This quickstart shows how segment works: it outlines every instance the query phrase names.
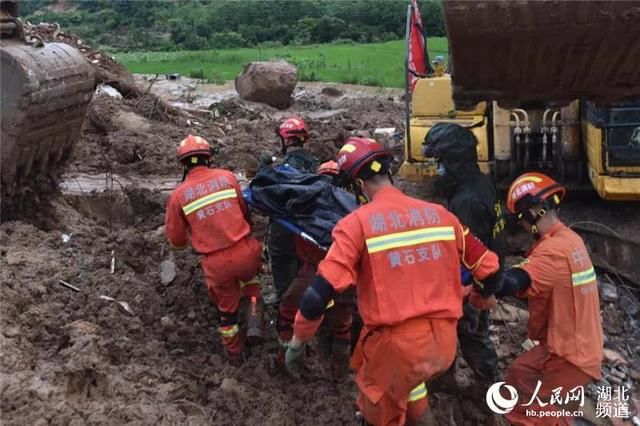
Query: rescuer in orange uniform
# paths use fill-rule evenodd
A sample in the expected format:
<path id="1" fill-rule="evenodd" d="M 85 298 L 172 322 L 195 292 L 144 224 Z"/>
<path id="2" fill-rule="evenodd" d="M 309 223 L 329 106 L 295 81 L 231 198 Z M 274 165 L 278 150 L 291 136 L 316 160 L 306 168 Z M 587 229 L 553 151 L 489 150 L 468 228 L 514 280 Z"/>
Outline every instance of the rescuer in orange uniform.
<path id="1" fill-rule="evenodd" d="M 251 228 L 248 209 L 243 199 L 238 181 L 230 171 L 210 168 L 211 148 L 206 140 L 198 136 L 190 135 L 181 141 L 177 151 L 178 159 L 184 168 L 184 180 L 169 196 L 165 220 L 167 237 L 174 248 L 185 248 L 190 241 L 193 249 L 201 255 L 201 263 L 205 275 L 209 296 L 220 312 L 220 325 L 219 330 L 229 361 L 237 365 L 243 361 L 245 349 L 245 331 L 240 328 L 239 310 L 242 297 L 247 297 L 247 324 L 246 337 L 258 342 L 262 337 L 262 327 L 260 285 L 257 275 L 261 265 L 261 243 L 250 236 Z"/>
<path id="2" fill-rule="evenodd" d="M 284 294 L 279 310 L 277 325 L 281 349 L 278 355 L 278 361 L 284 366 L 285 351 L 293 335 L 293 324 L 304 292 L 311 283 L 316 273 L 318 264 L 325 256 L 326 252 L 317 247 L 313 246 L 299 237 L 295 237 L 295 245 L 299 263 L 297 274 L 292 283 Z M 333 300 L 327 312 L 320 332 L 321 336 L 321 348 L 324 354 L 331 357 L 333 373 L 337 376 L 346 373 L 350 352 L 352 317 L 352 313 L 355 302 L 353 292 L 348 292 Z M 333 185 L 338 185 L 339 170 L 336 162 L 328 161 L 318 166 L 317 173 L 333 178 Z"/>
<path id="3" fill-rule="evenodd" d="M 526 410 L 547 411 L 565 410 L 572 411 L 577 409 L 578 401 L 563 405 L 549 403 L 554 389 L 561 387 L 563 397 L 571 390 L 587 385 L 592 379 L 600 380 L 603 355 L 603 334 L 601 322 L 598 289 L 594 269 L 583 241 L 577 234 L 561 222 L 557 214 L 557 207 L 565 194 L 565 188 L 542 173 L 525 173 L 516 179 L 508 192 L 507 209 L 518 217 L 521 225 L 533 233 L 537 241 L 522 264 L 503 273 L 498 296 L 517 295 L 528 298 L 530 315 L 528 326 L 529 339 L 540 341 L 540 344 L 517 358 L 508 369 L 506 383 L 515 387 L 519 398 L 518 403 L 506 417 L 513 425 L 569 425 L 573 422 L 571 417 L 526 417 Z M 533 405 L 525 405 L 533 399 Z"/>
<path id="4" fill-rule="evenodd" d="M 294 335 L 286 354 L 287 368 L 293 373 L 299 370 L 304 343 L 312 338 L 331 299 L 351 286 L 356 285 L 359 312 L 365 324 L 350 364 L 356 371 L 356 382 L 359 388 L 358 404 L 367 422 L 377 425 L 421 424 L 427 420 L 427 405 L 425 381 L 447 370 L 454 359 L 456 351 L 456 324 L 462 313 L 461 261 L 471 270 L 477 280 L 483 280 L 483 295 L 490 295 L 494 282 L 493 276 L 499 267 L 498 258 L 460 224 L 456 217 L 441 206 L 406 196 L 392 185 L 389 170 L 392 154 L 372 139 L 352 138 L 340 150 L 337 161 L 341 170 L 352 183 L 359 196 L 369 202 L 342 219 L 333 230 L 333 242 L 325 259 L 319 263 L 318 273 L 304 295 L 295 321 Z"/>

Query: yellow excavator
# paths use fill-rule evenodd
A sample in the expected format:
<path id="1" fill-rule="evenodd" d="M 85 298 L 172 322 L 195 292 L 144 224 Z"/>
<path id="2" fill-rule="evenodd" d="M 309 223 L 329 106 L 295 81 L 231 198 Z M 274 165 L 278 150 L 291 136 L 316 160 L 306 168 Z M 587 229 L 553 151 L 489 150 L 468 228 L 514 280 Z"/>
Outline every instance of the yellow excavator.
<path id="1" fill-rule="evenodd" d="M 82 124 L 95 88 L 93 67 L 80 51 L 64 43 L 45 43 L 36 36 L 26 34 L 22 23 L 18 16 L 18 2 L 2 0 L 0 4 L 0 141 L 2 212 L 3 217 L 10 217 L 20 210 L 23 203 L 54 187 L 59 173 L 71 156 L 72 150 L 79 139 Z"/>
<path id="2" fill-rule="evenodd" d="M 422 154 L 422 144 L 429 129 L 437 122 L 454 122 L 471 129 L 478 141 L 479 165 L 484 172 L 492 174 L 499 185 L 506 186 L 522 171 L 537 170 L 550 174 L 571 187 L 593 187 L 604 200 L 640 201 L 640 3 L 631 1 L 552 2 L 530 1 L 459 1 L 445 0 L 443 6 L 450 54 L 448 71 L 444 65 L 444 58 L 436 58 L 433 72 L 419 79 L 409 97 L 404 161 L 399 173 L 408 180 L 417 180 L 436 175 L 436 164 Z"/>

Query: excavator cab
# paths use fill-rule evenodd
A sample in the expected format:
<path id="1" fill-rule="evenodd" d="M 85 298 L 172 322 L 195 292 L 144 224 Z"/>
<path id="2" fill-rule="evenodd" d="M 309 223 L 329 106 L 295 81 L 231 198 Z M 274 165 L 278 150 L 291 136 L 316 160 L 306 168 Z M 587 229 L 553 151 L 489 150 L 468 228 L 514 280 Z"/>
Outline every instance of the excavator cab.
<path id="1" fill-rule="evenodd" d="M 71 156 L 72 150 L 79 138 L 81 127 L 95 88 L 93 67 L 78 49 L 63 43 L 47 43 L 35 36 L 26 35 L 22 21 L 18 17 L 18 1 L 0 1 L 0 87 L 1 189 L 3 217 L 10 217 L 19 211 L 23 202 L 55 187 L 58 175 Z"/>
<path id="2" fill-rule="evenodd" d="M 436 174 L 435 164 L 422 156 L 421 145 L 428 130 L 437 122 L 452 121 L 471 129 L 478 140 L 479 168 L 493 176 L 498 186 L 507 187 L 520 172 L 541 171 L 576 189 L 593 187 L 603 199 L 611 200 L 640 201 L 640 101 L 640 76 L 638 54 L 640 50 L 640 14 L 634 1 L 550 2 L 528 1 L 481 1 L 447 0 L 443 5 L 449 48 L 449 74 L 424 76 L 416 83 L 409 99 L 404 162 L 399 172 L 407 179 L 416 180 Z"/>
<path id="3" fill-rule="evenodd" d="M 600 196 L 605 199 L 618 200 L 640 200 L 640 101 L 630 101 L 607 107 L 598 106 L 592 102 L 584 102 L 582 114 L 582 132 L 588 142 L 586 146 L 586 153 L 588 160 L 588 175 L 592 184 Z"/>

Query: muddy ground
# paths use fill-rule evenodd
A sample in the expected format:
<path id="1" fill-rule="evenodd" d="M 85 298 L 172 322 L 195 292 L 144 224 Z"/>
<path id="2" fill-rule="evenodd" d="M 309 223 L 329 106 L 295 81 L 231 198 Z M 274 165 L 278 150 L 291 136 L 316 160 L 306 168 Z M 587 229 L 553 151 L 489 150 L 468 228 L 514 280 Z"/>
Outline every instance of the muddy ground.
<path id="1" fill-rule="evenodd" d="M 336 90 L 323 90 L 327 84 L 299 84 L 295 102 L 286 112 L 238 99 L 224 87 L 195 86 L 188 100 L 183 99 L 182 82 L 151 85 L 150 91 L 190 109 L 189 117 L 170 115 L 150 97 L 119 99 L 101 95 L 94 98 L 77 148 L 59 192 L 49 204 L 26 212 L 18 219 L 0 225 L 0 349 L 0 407 L 3 424 L 253 424 L 355 424 L 355 388 L 350 378 L 335 380 L 329 374 L 326 363 L 312 348 L 308 364 L 313 367 L 299 383 L 272 368 L 276 345 L 273 307 L 267 310 L 269 339 L 240 369 L 226 364 L 217 331 L 218 316 L 208 298 L 196 255 L 190 251 L 171 253 L 163 233 L 163 213 L 167 193 L 182 176 L 174 160 L 175 146 L 189 132 L 204 136 L 217 147 L 216 164 L 234 170 L 241 178 L 254 174 L 261 152 L 277 152 L 280 147 L 273 130 L 281 118 L 294 113 L 307 119 L 312 130 L 311 150 L 322 160 L 329 159 L 351 133 L 372 135 L 376 128 L 397 128 L 397 135 L 381 138 L 400 158 L 403 123 L 403 103 L 398 92 L 331 85 Z M 463 388 L 431 393 L 431 403 L 440 423 L 460 425 L 499 424 L 499 419 L 491 416 L 467 366 L 459 359 L 456 377 Z M 603 304 L 607 343 L 633 365 L 639 365 L 638 313 L 623 309 L 621 304 L 638 306 L 636 289 L 629 286 L 629 298 Z M 516 308 L 525 304 L 512 300 L 493 315 L 492 330 L 499 350 L 501 375 L 510 361 L 524 351 L 522 344 L 526 338 L 526 314 Z M 176 279 L 166 286 L 160 282 L 160 263 L 174 259 L 178 269 Z M 401 182 L 402 187 L 414 194 L 425 196 L 429 187 Z M 265 296 L 271 293 L 270 278 L 263 275 Z M 264 226 L 264 218 L 256 218 L 258 237 Z M 80 289 L 76 291 L 62 285 L 61 280 Z"/>

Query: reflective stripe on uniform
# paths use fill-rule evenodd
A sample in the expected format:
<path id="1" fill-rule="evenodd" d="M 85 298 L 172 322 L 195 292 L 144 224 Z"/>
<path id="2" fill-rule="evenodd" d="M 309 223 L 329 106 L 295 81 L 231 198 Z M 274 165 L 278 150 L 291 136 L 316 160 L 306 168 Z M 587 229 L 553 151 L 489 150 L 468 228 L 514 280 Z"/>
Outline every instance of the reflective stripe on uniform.
<path id="1" fill-rule="evenodd" d="M 408 401 L 410 402 L 414 402 L 421 399 L 426 398 L 428 394 L 426 386 L 424 382 L 423 382 L 411 391 Z"/>
<path id="2" fill-rule="evenodd" d="M 187 244 L 180 246 L 175 245 L 170 241 L 169 240 L 171 248 L 171 249 L 176 250 L 182 250 L 188 247 L 188 244 Z"/>
<path id="3" fill-rule="evenodd" d="M 453 226 L 445 226 L 443 227 L 432 227 L 390 234 L 369 238 L 366 241 L 367 249 L 368 253 L 374 253 L 391 249 L 438 241 L 452 241 L 456 239 Z"/>
<path id="4" fill-rule="evenodd" d="M 256 285 L 260 286 L 262 284 L 257 276 L 254 276 L 254 277 L 247 281 L 244 281 L 240 280 L 239 282 L 240 288 L 243 288 L 249 285 Z"/>
<path id="5" fill-rule="evenodd" d="M 237 198 L 237 194 L 236 190 L 232 188 L 220 191 L 207 195 L 196 200 L 188 204 L 183 207 L 183 211 L 186 216 L 204 207 L 219 201 L 232 198 Z"/>
<path id="6" fill-rule="evenodd" d="M 573 273 L 572 278 L 573 286 L 578 286 L 591 283 L 596 279 L 596 275 L 593 267 L 588 269 L 580 272 Z"/>
<path id="7" fill-rule="evenodd" d="M 219 327 L 219 331 L 222 337 L 225 338 L 231 338 L 235 336 L 239 331 L 239 325 L 237 324 L 233 324 L 235 325 L 223 326 Z"/>

